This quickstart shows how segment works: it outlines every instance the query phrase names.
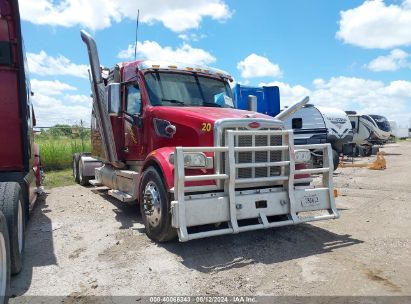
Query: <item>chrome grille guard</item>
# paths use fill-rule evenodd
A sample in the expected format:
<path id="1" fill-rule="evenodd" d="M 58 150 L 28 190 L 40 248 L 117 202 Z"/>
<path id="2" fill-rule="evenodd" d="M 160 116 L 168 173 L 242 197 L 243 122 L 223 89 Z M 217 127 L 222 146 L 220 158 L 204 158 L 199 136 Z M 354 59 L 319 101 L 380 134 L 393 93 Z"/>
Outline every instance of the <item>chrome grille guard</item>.
<path id="1" fill-rule="evenodd" d="M 333 172 L 332 151 L 330 144 L 321 144 L 298 146 L 294 146 L 293 130 L 226 130 L 227 135 L 225 145 L 220 147 L 176 147 L 174 168 L 174 199 L 171 204 L 172 215 L 172 225 L 177 229 L 180 241 L 186 241 L 206 237 L 301 223 L 306 222 L 338 218 L 339 214 L 334 201 L 332 176 Z M 184 164 L 184 152 L 213 152 L 215 157 L 224 155 L 225 163 L 225 171 L 220 172 L 215 165 L 215 173 L 203 175 L 186 175 Z M 323 151 L 323 168 L 295 170 L 295 151 L 299 149 L 314 149 Z M 279 161 L 270 161 L 259 163 L 238 163 L 238 152 L 249 152 L 266 151 L 281 151 L 283 158 Z M 282 145 L 276 146 L 236 146 L 236 137 L 245 135 L 258 136 L 282 136 Z M 238 178 L 237 168 L 256 168 L 261 166 L 281 167 L 281 174 L 277 176 L 246 178 Z M 322 174 L 322 185 L 318 187 L 295 187 L 295 174 Z M 216 185 L 204 186 L 186 186 L 185 182 L 204 181 L 215 180 Z M 241 184 L 258 185 L 262 182 L 266 182 L 267 186 L 250 190 L 239 190 Z M 199 232 L 189 232 L 190 228 L 195 226 L 204 228 Z M 258 223 L 246 224 L 241 222 L 247 219 L 255 219 Z M 313 215 L 310 214 L 326 210 L 329 214 Z M 281 221 L 271 219 L 276 216 L 284 216 Z M 217 224 L 224 227 L 218 229 L 208 224 Z"/>

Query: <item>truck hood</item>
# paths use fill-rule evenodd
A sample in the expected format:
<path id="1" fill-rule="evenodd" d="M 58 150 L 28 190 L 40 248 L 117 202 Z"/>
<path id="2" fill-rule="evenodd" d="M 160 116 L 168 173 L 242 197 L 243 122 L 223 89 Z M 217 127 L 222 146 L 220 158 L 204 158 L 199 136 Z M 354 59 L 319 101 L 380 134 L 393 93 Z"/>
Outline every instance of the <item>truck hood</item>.
<path id="1" fill-rule="evenodd" d="M 167 138 L 159 135 L 157 131 L 155 132 L 150 140 L 152 141 L 153 149 L 169 146 L 186 146 L 190 147 L 205 146 L 214 146 L 214 128 L 217 121 L 225 119 L 242 119 L 246 120 L 239 125 L 248 125 L 254 121 L 259 121 L 263 120 L 273 122 L 273 125 L 282 126 L 280 121 L 270 116 L 258 113 L 230 108 L 202 107 L 181 107 L 153 106 L 148 111 L 153 120 L 152 124 L 156 123 L 154 119 L 166 120 L 176 127 L 176 132 L 172 138 Z"/>
<path id="2" fill-rule="evenodd" d="M 159 118 L 166 119 L 171 121 L 178 122 L 184 124 L 184 122 L 195 121 L 201 120 L 201 121 L 209 123 L 213 123 L 218 120 L 222 119 L 233 118 L 256 118 L 274 120 L 274 118 L 270 116 L 254 112 L 229 108 L 207 107 L 168 107 L 162 106 L 160 107 L 153 107 L 153 114 Z"/>

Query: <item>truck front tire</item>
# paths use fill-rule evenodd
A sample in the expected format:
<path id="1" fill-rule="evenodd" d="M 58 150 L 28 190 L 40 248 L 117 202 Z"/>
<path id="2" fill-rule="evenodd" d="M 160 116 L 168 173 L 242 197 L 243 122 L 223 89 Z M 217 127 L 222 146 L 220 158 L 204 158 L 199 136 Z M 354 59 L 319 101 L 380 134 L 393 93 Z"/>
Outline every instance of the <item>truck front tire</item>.
<path id="1" fill-rule="evenodd" d="M 144 173 L 142 180 L 140 195 L 140 208 L 141 214 L 145 228 L 146 234 L 149 238 L 157 242 L 165 242 L 175 238 L 176 236 L 176 230 L 171 225 L 171 203 L 170 196 L 167 192 L 160 174 L 158 172 L 154 167 L 149 167 Z"/>
<path id="2" fill-rule="evenodd" d="M 8 229 L 6 219 L 0 211 L 0 304 L 7 303 L 8 301 L 8 297 L 10 282 L 10 257 L 9 244 Z"/>
<path id="3" fill-rule="evenodd" d="M 16 274 L 20 272 L 22 267 L 24 246 L 25 242 L 25 217 L 24 212 L 23 197 L 20 185 L 14 182 L 7 182 L 3 183 L 0 183 L 0 210 L 3 213 L 7 223 L 10 243 L 11 271 L 12 274 Z"/>

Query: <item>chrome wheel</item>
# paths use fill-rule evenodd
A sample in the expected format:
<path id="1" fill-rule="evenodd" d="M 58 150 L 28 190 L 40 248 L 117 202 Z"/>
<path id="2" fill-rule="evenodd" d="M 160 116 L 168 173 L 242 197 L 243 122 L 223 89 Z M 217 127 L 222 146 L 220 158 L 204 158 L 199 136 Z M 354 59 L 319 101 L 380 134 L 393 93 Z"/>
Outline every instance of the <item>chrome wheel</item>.
<path id="1" fill-rule="evenodd" d="M 0 231 L 0 299 L 4 298 L 5 296 L 7 284 L 7 258 L 6 253 L 7 255 L 5 239 L 3 235 Z"/>
<path id="2" fill-rule="evenodd" d="M 161 214 L 161 200 L 159 190 L 154 182 L 150 181 L 147 184 L 144 190 L 143 199 L 144 215 L 152 227 L 156 227 L 160 224 Z"/>
<path id="3" fill-rule="evenodd" d="M 24 223 L 23 218 L 23 211 L 22 204 L 21 200 L 19 200 L 18 205 L 18 221 L 17 226 L 18 232 L 17 230 L 18 236 L 18 245 L 19 253 L 21 253 L 23 249 L 24 227 L 23 228 Z"/>

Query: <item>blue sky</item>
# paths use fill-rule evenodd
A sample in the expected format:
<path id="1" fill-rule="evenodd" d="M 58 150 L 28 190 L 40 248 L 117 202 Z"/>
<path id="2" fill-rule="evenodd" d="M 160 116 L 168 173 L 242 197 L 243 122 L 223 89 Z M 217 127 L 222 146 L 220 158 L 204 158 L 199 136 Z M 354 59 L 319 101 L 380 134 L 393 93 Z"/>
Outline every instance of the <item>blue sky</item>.
<path id="1" fill-rule="evenodd" d="M 411 117 L 411 0 L 383 1 L 328 1 L 324 0 L 302 1 L 199 0 L 195 1 L 145 0 L 136 1 L 88 0 L 20 0 L 23 33 L 32 82 L 38 125 L 46 126 L 58 123 L 74 123 L 82 119 L 88 122 L 91 105 L 88 97 L 90 91 L 87 76 L 87 53 L 79 34 L 81 28 L 87 29 L 95 38 L 98 44 L 102 65 L 111 66 L 120 61 L 130 60 L 133 53 L 137 9 L 141 8 L 138 51 L 138 58 L 167 59 L 174 61 L 185 61 L 213 66 L 227 71 L 240 83 L 251 85 L 276 85 L 280 87 L 282 105 L 288 105 L 309 94 L 313 103 L 338 107 L 342 109 L 384 115 L 407 126 Z"/>

